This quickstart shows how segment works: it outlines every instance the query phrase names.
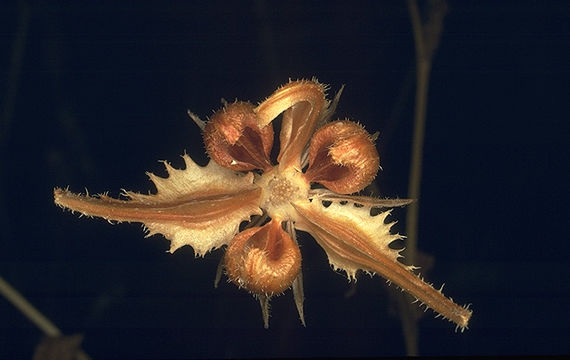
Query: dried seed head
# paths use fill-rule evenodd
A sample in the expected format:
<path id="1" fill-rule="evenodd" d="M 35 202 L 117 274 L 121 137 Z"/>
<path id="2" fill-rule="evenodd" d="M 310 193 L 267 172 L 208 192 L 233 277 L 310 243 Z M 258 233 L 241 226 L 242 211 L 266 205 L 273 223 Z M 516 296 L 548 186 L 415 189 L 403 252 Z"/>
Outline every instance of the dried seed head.
<path id="1" fill-rule="evenodd" d="M 247 229 L 236 235 L 228 247 L 224 259 L 227 275 L 231 281 L 255 294 L 271 295 L 281 293 L 290 287 L 300 270 L 301 262 L 300 250 L 294 240 L 282 229 L 280 221 L 273 220 L 263 226 Z"/>
<path id="2" fill-rule="evenodd" d="M 268 170 L 272 167 L 269 157 L 273 143 L 274 134 L 271 123 L 259 129 L 257 115 L 253 112 L 254 106 L 246 102 L 235 102 L 226 106 L 214 114 L 206 126 L 203 134 L 205 146 L 210 157 L 220 165 L 231 170 L 246 171 L 255 169 Z"/>
<path id="3" fill-rule="evenodd" d="M 363 127 L 356 123 L 347 120 L 330 122 L 319 129 L 312 138 L 309 149 L 309 166 L 305 174 L 305 179 L 310 182 L 317 182 L 322 184 L 332 191 L 342 194 L 354 193 L 366 187 L 374 178 L 379 168 L 379 156 L 371 136 Z"/>

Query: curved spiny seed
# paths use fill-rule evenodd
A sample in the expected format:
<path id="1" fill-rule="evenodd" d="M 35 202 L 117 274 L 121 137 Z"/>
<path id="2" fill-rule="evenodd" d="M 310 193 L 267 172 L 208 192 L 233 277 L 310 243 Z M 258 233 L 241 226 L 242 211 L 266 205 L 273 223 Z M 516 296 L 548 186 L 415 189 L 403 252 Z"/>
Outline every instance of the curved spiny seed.
<path id="1" fill-rule="evenodd" d="M 281 168 L 300 168 L 302 152 L 314 131 L 320 118 L 327 109 L 328 103 L 325 97 L 325 88 L 315 80 L 311 81 L 301 80 L 291 82 L 279 88 L 255 109 L 260 126 L 268 124 L 280 114 L 283 113 L 282 123 L 279 137 L 280 141 L 280 151 L 277 159 Z"/>
<path id="2" fill-rule="evenodd" d="M 228 246 L 224 259 L 227 274 L 231 281 L 253 293 L 259 295 L 269 296 L 281 293 L 291 286 L 300 271 L 301 261 L 300 251 L 294 240 L 282 229 L 280 221 L 274 220 L 263 226 L 247 229 L 235 236 Z"/>
<path id="3" fill-rule="evenodd" d="M 255 106 L 246 102 L 235 102 L 226 106 L 214 114 L 205 127 L 203 135 L 206 149 L 210 157 L 220 165 L 231 170 L 244 171 L 259 169 L 266 171 L 272 167 L 269 157 L 273 143 L 274 134 L 271 123 L 259 129 L 257 117 L 253 110 Z"/>
<path id="4" fill-rule="evenodd" d="M 332 122 L 322 127 L 314 134 L 309 147 L 309 166 L 305 174 L 305 179 L 310 182 L 317 182 L 322 184 L 332 191 L 342 194 L 354 193 L 366 187 L 374 178 L 379 168 L 379 156 L 373 141 L 371 137 L 362 126 L 350 121 L 345 120 Z"/>

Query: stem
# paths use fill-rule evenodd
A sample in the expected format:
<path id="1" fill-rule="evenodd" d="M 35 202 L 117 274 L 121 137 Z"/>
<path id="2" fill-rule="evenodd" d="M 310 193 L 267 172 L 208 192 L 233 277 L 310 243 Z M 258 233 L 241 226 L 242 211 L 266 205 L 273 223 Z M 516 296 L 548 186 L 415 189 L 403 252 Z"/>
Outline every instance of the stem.
<path id="1" fill-rule="evenodd" d="M 14 288 L 0 276 L 0 294 L 2 295 L 20 311 L 20 312 L 49 337 L 58 337 L 62 336 L 61 331 L 45 316 L 41 313 L 28 301 Z M 75 355 L 75 359 L 80 360 L 89 360 L 90 356 L 81 349 L 78 349 Z"/>
<path id="2" fill-rule="evenodd" d="M 61 335 L 61 331 L 46 317 L 42 314 L 13 287 L 0 276 L 0 293 L 22 313 L 26 317 L 49 337 L 56 337 Z"/>
<path id="3" fill-rule="evenodd" d="M 426 24 L 422 24 L 419 9 L 416 0 L 408 0 L 408 6 L 413 32 L 416 55 L 416 85 L 413 140 L 412 144 L 408 198 L 419 200 L 420 198 L 424 136 L 430 73 L 433 55 L 438 45 L 446 9 L 445 1 L 432 1 L 428 4 L 429 10 L 429 19 Z M 406 342 L 407 354 L 411 356 L 418 356 L 418 334 L 417 319 L 410 305 L 410 297 L 403 294 L 398 301 L 401 312 L 402 324 Z M 415 201 L 409 206 L 406 217 L 406 232 L 407 238 L 405 256 L 409 264 L 414 264 L 417 250 L 419 207 L 419 201 Z"/>
<path id="4" fill-rule="evenodd" d="M 414 128 L 413 136 L 412 155 L 410 167 L 410 176 L 408 190 L 408 197 L 411 199 L 420 199 L 422 170 L 423 149 L 425 129 L 425 122 L 427 106 L 427 99 L 429 83 L 429 76 L 431 63 L 427 61 L 418 62 L 417 75 L 417 81 L 415 103 Z M 406 234 L 407 238 L 406 245 L 406 259 L 411 264 L 415 263 L 415 257 L 417 249 L 419 206 L 419 201 L 413 201 L 408 208 L 406 222 Z"/>

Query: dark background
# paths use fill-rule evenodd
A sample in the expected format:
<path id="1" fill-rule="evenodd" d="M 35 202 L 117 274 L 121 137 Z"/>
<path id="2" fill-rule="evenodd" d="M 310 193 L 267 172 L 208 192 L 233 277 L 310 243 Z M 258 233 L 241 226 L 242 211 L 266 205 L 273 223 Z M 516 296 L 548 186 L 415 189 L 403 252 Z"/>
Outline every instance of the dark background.
<path id="1" fill-rule="evenodd" d="M 378 144 L 383 170 L 376 179 L 381 196 L 406 197 L 412 132 L 415 51 L 406 2 L 232 2 L 132 2 L 62 5 L 26 1 L 0 5 L 0 103 L 2 111 L 0 141 L 0 273 L 67 334 L 82 333 L 84 350 L 93 357 L 161 357 L 374 356 L 406 354 L 398 312 L 382 279 L 362 275 L 354 288 L 343 274 L 332 272 L 324 253 L 309 236 L 301 237 L 307 328 L 299 323 L 290 291 L 273 301 L 270 329 L 264 331 L 258 303 L 249 294 L 224 281 L 214 290 L 213 281 L 221 250 L 196 260 L 190 247 L 168 255 L 168 242 L 160 236 L 145 239 L 138 224 L 110 225 L 102 220 L 79 219 L 53 205 L 53 187 L 68 187 L 77 192 L 118 194 L 120 188 L 145 192 L 153 187 L 144 174 L 145 170 L 164 175 L 160 158 L 181 167 L 184 150 L 203 165 L 206 159 L 197 126 L 185 116 L 187 107 L 204 118 L 220 107 L 220 98 L 260 101 L 289 79 L 316 77 L 331 87 L 330 94 L 347 84 L 336 115 L 360 121 L 371 131 L 381 131 Z M 426 278 L 462 304 L 471 302 L 474 313 L 469 331 L 455 334 L 453 325 L 435 318 L 430 310 L 420 321 L 419 351 L 423 355 L 569 354 L 568 175 L 569 34 L 570 7 L 567 2 L 451 1 L 431 77 L 424 152 L 419 248 L 435 260 Z M 0 298 L 0 358 L 30 358 L 42 334 L 4 299 Z M 405 209 L 395 211 L 399 232 L 404 230 Z"/>

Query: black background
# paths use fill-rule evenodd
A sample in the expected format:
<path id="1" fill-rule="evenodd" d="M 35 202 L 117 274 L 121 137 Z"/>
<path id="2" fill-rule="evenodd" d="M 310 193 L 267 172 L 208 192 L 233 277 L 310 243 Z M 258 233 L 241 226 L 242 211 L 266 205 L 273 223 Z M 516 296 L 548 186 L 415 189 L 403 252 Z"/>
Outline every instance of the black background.
<path id="1" fill-rule="evenodd" d="M 83 349 L 93 357 L 152 357 L 382 356 L 406 354 L 400 321 L 383 279 L 361 275 L 354 289 L 343 274 L 332 272 L 324 253 L 309 236 L 301 237 L 307 328 L 300 325 L 290 291 L 273 301 L 270 329 L 264 331 L 258 304 L 249 294 L 224 281 L 217 290 L 212 285 L 220 251 L 195 259 L 191 247 L 167 254 L 168 242 L 160 236 L 145 239 L 138 224 L 108 225 L 104 220 L 79 219 L 53 205 L 53 187 L 69 186 L 72 191 L 116 194 L 122 188 L 144 192 L 153 188 L 143 172 L 164 173 L 160 158 L 181 167 L 184 150 L 202 165 L 207 161 L 197 126 L 185 116 L 187 107 L 204 118 L 220 107 L 220 98 L 260 101 L 289 79 L 316 77 L 331 87 L 330 94 L 347 84 L 336 115 L 360 121 L 371 131 L 381 131 L 378 144 L 383 170 L 376 179 L 381 197 L 406 197 L 411 143 L 414 87 L 414 44 L 406 2 L 207 2 L 135 2 L 59 5 L 48 2 L 24 2 L 0 5 L 0 97 L 2 108 L 0 149 L 0 273 L 67 334 L 84 333 Z M 455 334 L 453 324 L 434 318 L 430 310 L 420 321 L 419 351 L 422 355 L 568 354 L 569 290 L 568 239 L 568 135 L 570 8 L 567 2 L 451 1 L 431 77 L 424 152 L 419 249 L 436 260 L 426 277 L 460 303 L 471 303 L 474 313 L 469 331 Z M 0 297 L 0 358 L 30 358 L 42 334 L 6 301 Z M 405 209 L 395 211 L 399 232 L 404 230 Z"/>

